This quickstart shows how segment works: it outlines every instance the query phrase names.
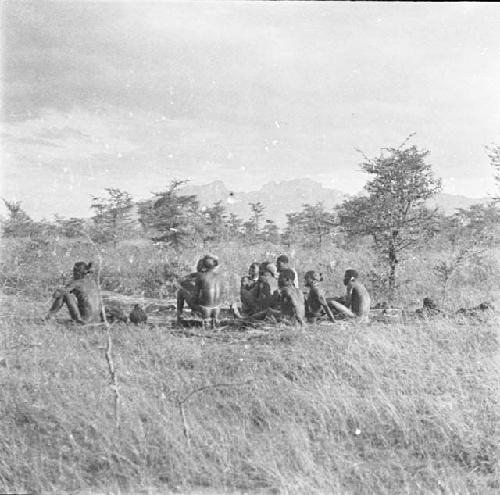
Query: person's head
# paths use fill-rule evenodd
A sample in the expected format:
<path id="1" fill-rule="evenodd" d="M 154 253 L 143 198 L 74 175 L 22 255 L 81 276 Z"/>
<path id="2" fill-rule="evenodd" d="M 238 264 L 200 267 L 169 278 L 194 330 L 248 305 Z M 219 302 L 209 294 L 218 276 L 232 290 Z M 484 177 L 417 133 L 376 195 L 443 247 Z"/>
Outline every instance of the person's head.
<path id="1" fill-rule="evenodd" d="M 74 264 L 73 271 L 73 278 L 76 280 L 84 278 L 86 274 L 92 273 L 92 263 L 78 262 Z"/>
<path id="2" fill-rule="evenodd" d="M 277 257 L 277 261 L 276 263 L 278 271 L 282 272 L 281 271 L 283 270 L 288 269 L 289 261 L 288 257 L 286 255 L 282 254 Z"/>
<path id="3" fill-rule="evenodd" d="M 323 280 L 322 274 L 313 270 L 309 271 L 305 274 L 305 283 L 306 287 L 312 287 L 317 284 Z"/>
<path id="4" fill-rule="evenodd" d="M 255 280 L 258 279 L 259 275 L 259 267 L 260 267 L 259 263 L 255 262 L 253 262 L 249 267 L 248 273 L 249 277 L 251 280 Z"/>
<path id="5" fill-rule="evenodd" d="M 294 286 L 295 278 L 295 274 L 293 270 L 289 269 L 284 269 L 279 273 L 278 284 L 279 288 L 290 287 Z"/>
<path id="6" fill-rule="evenodd" d="M 218 257 L 214 255 L 210 254 L 208 254 L 203 257 L 203 266 L 206 272 L 207 271 L 212 270 L 216 267 L 218 266 L 219 262 Z"/>
<path id="7" fill-rule="evenodd" d="M 346 285 L 350 282 L 351 282 L 355 281 L 358 277 L 359 275 L 357 271 L 353 269 L 349 269 L 345 271 L 344 280 L 344 285 Z"/>
<path id="8" fill-rule="evenodd" d="M 271 277 L 276 278 L 278 272 L 276 266 L 272 263 L 268 262 L 264 262 L 259 265 L 259 278 Z"/>

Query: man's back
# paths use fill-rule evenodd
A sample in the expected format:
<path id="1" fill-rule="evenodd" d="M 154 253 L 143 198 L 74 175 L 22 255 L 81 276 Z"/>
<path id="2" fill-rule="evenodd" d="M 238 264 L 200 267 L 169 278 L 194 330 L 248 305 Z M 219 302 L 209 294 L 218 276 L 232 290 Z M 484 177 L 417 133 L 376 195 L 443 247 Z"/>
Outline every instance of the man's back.
<path id="1" fill-rule="evenodd" d="M 78 308 L 82 321 L 87 322 L 98 322 L 102 320 L 101 307 L 101 301 L 97 282 L 88 276 L 83 277 L 85 278 L 71 281 L 65 288 L 76 297 Z"/>
<path id="2" fill-rule="evenodd" d="M 351 281 L 347 286 L 347 297 L 348 307 L 350 301 L 350 306 L 354 314 L 361 317 L 368 316 L 370 311 L 370 306 L 371 302 L 369 293 L 363 284 L 358 281 Z"/>
<path id="3" fill-rule="evenodd" d="M 223 293 L 223 277 L 216 270 L 210 270 L 206 272 L 199 274 L 196 283 L 197 296 L 198 304 L 208 307 L 220 306 Z"/>

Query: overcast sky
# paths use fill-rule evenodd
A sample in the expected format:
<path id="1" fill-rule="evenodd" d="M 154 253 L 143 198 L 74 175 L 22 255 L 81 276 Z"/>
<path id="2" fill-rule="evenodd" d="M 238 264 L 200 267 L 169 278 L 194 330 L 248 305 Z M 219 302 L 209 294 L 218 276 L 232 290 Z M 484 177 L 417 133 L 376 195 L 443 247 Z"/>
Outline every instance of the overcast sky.
<path id="1" fill-rule="evenodd" d="M 443 178 L 445 192 L 480 198 L 493 191 L 492 171 L 483 145 L 500 142 L 500 4 L 460 3 L 433 4 L 429 3 L 173 2 L 164 3 L 10 2 L 2 2 L 2 198 L 21 200 L 28 213 L 37 218 L 58 213 L 67 216 L 89 216 L 90 195 L 102 195 L 105 187 L 119 187 L 142 199 L 161 189 L 173 178 L 188 178 L 198 185 L 220 178 L 233 190 L 252 190 L 271 180 L 307 177 L 321 181 L 324 185 L 350 193 L 359 192 L 366 178 L 359 170 L 360 156 L 356 148 L 375 156 L 383 146 L 397 146 L 412 132 L 416 132 L 413 143 L 432 152 L 428 159 L 437 175 Z"/>

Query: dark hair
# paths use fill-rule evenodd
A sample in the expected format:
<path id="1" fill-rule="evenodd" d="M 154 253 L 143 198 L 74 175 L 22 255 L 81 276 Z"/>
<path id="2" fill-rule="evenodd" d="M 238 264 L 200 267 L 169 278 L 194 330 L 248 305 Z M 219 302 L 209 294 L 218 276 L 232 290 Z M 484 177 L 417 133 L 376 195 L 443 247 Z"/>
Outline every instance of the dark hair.
<path id="1" fill-rule="evenodd" d="M 279 255 L 277 259 L 277 262 L 289 263 L 289 259 L 287 255 L 281 254 L 283 255 Z"/>
<path id="2" fill-rule="evenodd" d="M 88 264 L 84 262 L 80 261 L 75 263 L 73 269 L 73 275 L 74 279 L 79 279 L 84 278 L 85 275 L 92 272 L 92 262 L 88 263 Z"/>
<path id="3" fill-rule="evenodd" d="M 317 272 L 313 270 L 310 271 L 309 271 L 305 274 L 305 278 L 310 278 L 314 280 L 319 282 L 323 281 L 323 277 L 322 273 Z"/>
<path id="4" fill-rule="evenodd" d="M 346 270 L 344 278 L 358 278 L 359 275 L 357 271 L 353 269 L 349 269 L 347 270 Z"/>
<path id="5" fill-rule="evenodd" d="M 214 255 L 211 254 L 207 254 L 202 258 L 204 267 L 208 270 L 215 268 L 219 263 L 218 257 Z"/>

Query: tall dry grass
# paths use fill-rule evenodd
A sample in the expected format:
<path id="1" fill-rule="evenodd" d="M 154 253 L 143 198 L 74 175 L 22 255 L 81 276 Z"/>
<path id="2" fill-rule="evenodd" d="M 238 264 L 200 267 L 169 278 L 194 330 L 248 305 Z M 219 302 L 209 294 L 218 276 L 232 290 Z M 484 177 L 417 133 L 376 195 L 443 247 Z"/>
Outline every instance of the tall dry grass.
<path id="1" fill-rule="evenodd" d="M 0 492 L 65 493 L 82 490 L 127 491 L 134 493 L 147 486 L 165 491 L 207 486 L 217 491 L 245 489 L 269 493 L 298 493 L 393 494 L 397 493 L 492 494 L 499 492 L 498 321 L 493 314 L 488 321 L 437 319 L 394 324 L 308 326 L 304 331 L 281 327 L 259 334 L 225 330 L 200 337 L 183 337 L 170 327 L 112 327 L 113 357 L 120 389 L 120 427 L 115 426 L 113 394 L 105 358 L 106 334 L 98 327 L 85 328 L 35 321 L 43 307 L 19 298 L 3 297 L 0 374 Z"/>
<path id="2" fill-rule="evenodd" d="M 268 493 L 400 494 L 405 493 L 493 494 L 499 492 L 499 389 L 498 316 L 494 313 L 484 320 L 441 318 L 393 324 L 307 326 L 303 332 L 281 326 L 259 334 L 235 330 L 188 337 L 170 326 L 112 327 L 112 356 L 120 391 L 119 429 L 115 422 L 114 399 L 106 357 L 107 335 L 101 327 L 84 328 L 40 319 L 48 309 L 52 290 L 69 274 L 75 260 L 96 260 L 94 247 L 83 239 L 75 241 L 54 240 L 42 245 L 26 240 L 4 240 L 0 270 L 2 295 L 0 351 L 0 492 L 67 493 L 74 491 L 130 491 L 156 487 L 162 492 L 208 486 L 216 492 L 243 490 Z M 229 243 L 222 246 L 186 249 L 180 253 L 139 241 L 103 248 L 102 287 L 123 293 L 159 297 L 173 293 L 172 278 L 193 270 L 201 251 L 216 251 L 234 288 L 252 260 L 274 259 L 285 248 L 268 244 L 244 247 Z M 385 297 L 376 290 L 377 261 L 366 247 L 346 251 L 334 246 L 321 249 L 291 248 L 287 250 L 302 279 L 307 269 L 320 269 L 325 275 L 324 287 L 331 296 L 343 293 L 342 274 L 347 267 L 359 268 L 376 301 Z M 489 262 L 458 270 L 448 303 L 451 310 L 498 298 L 499 253 L 491 252 Z M 400 265 L 399 304 L 420 304 L 423 296 L 439 297 L 441 292 L 431 270 L 443 252 L 416 252 Z"/>

